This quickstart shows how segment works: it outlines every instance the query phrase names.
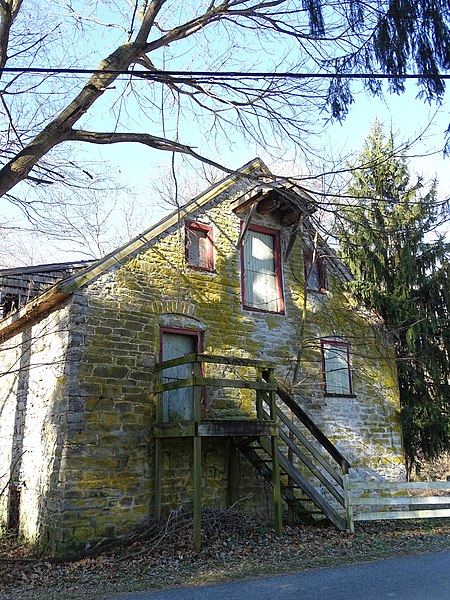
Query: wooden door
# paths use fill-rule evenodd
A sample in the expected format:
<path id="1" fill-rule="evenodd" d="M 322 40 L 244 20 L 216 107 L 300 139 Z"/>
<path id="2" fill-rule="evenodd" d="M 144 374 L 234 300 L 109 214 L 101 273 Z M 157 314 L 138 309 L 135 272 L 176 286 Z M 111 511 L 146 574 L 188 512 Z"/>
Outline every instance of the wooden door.
<path id="1" fill-rule="evenodd" d="M 187 387 L 179 389 L 167 391 L 163 393 L 163 403 L 162 416 L 163 422 L 169 422 L 190 421 L 194 419 L 194 411 L 193 400 L 194 396 L 192 387 Z M 199 351 L 199 332 L 189 332 L 185 330 L 162 330 L 161 358 L 163 361 L 177 358 Z M 193 366 L 191 362 L 190 363 L 171 368 L 163 371 L 163 383 L 175 381 L 191 377 L 193 372 Z"/>

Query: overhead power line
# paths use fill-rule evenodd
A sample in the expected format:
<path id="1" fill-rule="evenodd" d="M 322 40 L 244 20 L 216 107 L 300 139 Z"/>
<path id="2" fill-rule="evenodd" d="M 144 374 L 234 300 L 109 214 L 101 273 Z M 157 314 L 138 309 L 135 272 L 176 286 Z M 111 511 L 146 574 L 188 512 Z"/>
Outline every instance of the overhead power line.
<path id="1" fill-rule="evenodd" d="M 164 80 L 164 78 L 173 78 L 192 79 L 196 78 L 219 79 L 328 79 L 410 79 L 420 80 L 433 79 L 450 80 L 450 74 L 429 75 L 424 73 L 410 74 L 360 73 L 330 73 L 326 72 L 312 73 L 270 72 L 247 72 L 229 71 L 219 72 L 197 71 L 152 71 L 93 69 L 27 67 L 21 68 L 5 67 L 2 72 L 21 74 L 68 74 L 81 75 L 108 74 L 154 80 Z"/>

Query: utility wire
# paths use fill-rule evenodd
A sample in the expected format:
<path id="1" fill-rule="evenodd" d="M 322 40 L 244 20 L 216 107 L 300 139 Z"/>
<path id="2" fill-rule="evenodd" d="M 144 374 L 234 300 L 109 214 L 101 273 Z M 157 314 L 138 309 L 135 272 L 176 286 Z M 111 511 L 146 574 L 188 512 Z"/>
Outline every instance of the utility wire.
<path id="1" fill-rule="evenodd" d="M 428 75 L 424 73 L 412 74 L 359 73 L 329 73 L 325 72 L 313 73 L 269 72 L 244 72 L 230 71 L 218 72 L 196 71 L 150 71 L 94 69 L 60 68 L 50 68 L 28 67 L 22 68 L 6 67 L 1 71 L 7 73 L 52 74 L 79 74 L 83 75 L 108 74 L 154 80 L 162 80 L 169 78 L 191 79 L 195 78 L 218 79 L 261 79 L 265 78 L 276 79 L 317 79 L 321 78 L 338 79 L 414 79 L 418 80 L 433 79 L 450 80 L 450 74 Z"/>

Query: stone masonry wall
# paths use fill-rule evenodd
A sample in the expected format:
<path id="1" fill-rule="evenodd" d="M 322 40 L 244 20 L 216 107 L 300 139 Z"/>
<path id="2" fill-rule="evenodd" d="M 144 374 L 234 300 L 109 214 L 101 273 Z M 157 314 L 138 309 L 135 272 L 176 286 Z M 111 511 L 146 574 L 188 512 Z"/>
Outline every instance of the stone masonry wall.
<path id="1" fill-rule="evenodd" d="M 119 264 L 76 293 L 70 305 L 47 318 L 65 325 L 65 335 L 55 330 L 39 383 L 33 383 L 43 411 L 33 431 L 42 431 L 45 449 L 36 454 L 44 464 L 46 492 L 44 506 L 36 498 L 31 503 L 35 522 L 40 511 L 51 551 L 61 555 L 81 550 L 102 539 L 124 535 L 147 525 L 154 517 L 154 441 L 152 435 L 156 403 L 152 369 L 159 359 L 161 327 L 189 329 L 203 332 L 206 353 L 265 359 L 277 365 L 276 374 L 297 396 L 300 403 L 353 463 L 355 475 L 400 478 L 404 473 L 398 416 L 398 398 L 393 357 L 379 328 L 362 315 L 341 290 L 339 279 L 329 264 L 329 293 L 312 293 L 304 305 L 303 242 L 300 235 L 284 268 L 283 280 L 286 315 L 243 310 L 241 303 L 239 252 L 235 249 L 242 222 L 230 209 L 234 198 L 230 189 L 188 218 L 214 227 L 215 272 L 194 270 L 185 263 L 184 222 L 166 232 L 136 255 Z M 191 505 L 191 440 L 163 440 L 162 514 Z M 319 337 L 334 335 L 352 343 L 353 397 L 327 398 L 323 392 Z M 229 500 L 227 485 L 231 463 L 228 441 L 215 439 L 202 442 L 202 491 L 204 505 L 222 506 Z M 270 492 L 244 458 L 238 463 L 239 507 L 266 516 L 272 511 Z M 206 407 L 207 417 L 241 418 L 251 416 L 255 406 L 252 394 L 214 394 L 207 390 Z M 5 448 L 11 447 L 13 399 L 18 383 L 16 375 L 10 377 L 2 433 Z M 282 229 L 276 217 L 255 216 L 254 221 L 282 230 L 282 247 L 286 248 L 289 232 Z M 39 361 L 45 346 L 32 350 L 32 361 Z M 56 507 L 60 511 L 51 528 L 47 517 Z M 11 349 L 8 354 L 12 365 L 19 355 Z M 301 359 L 297 380 L 293 380 L 297 359 Z M 61 357 L 67 345 L 65 365 Z M 39 489 L 39 483 L 33 481 L 33 489 Z"/>
<path id="2" fill-rule="evenodd" d="M 5 343 L 0 350 L 1 375 L 0 384 L 0 489 L 5 491 L 1 498 L 0 519 L 4 528 L 8 523 L 8 509 L 20 513 L 19 536 L 30 542 L 37 542 L 48 550 L 47 544 L 62 531 L 60 482 L 61 452 L 66 425 L 67 409 L 64 392 L 65 382 L 66 351 L 69 334 L 69 304 L 29 327 Z M 13 497 L 15 492 L 8 493 L 12 488 L 20 491 L 20 504 Z"/>
<path id="3" fill-rule="evenodd" d="M 310 295 L 306 308 L 303 334 L 303 283 L 302 239 L 298 240 L 284 269 L 285 315 L 253 312 L 241 309 L 239 259 L 236 244 L 242 222 L 229 210 L 233 197 L 227 192 L 189 218 L 214 227 L 215 272 L 196 271 L 185 264 L 184 223 L 176 225 L 140 253 L 106 273 L 76 295 L 72 316 L 77 319 L 76 341 L 70 345 L 71 363 L 67 391 L 71 408 L 67 440 L 64 450 L 65 539 L 72 540 L 61 547 L 64 552 L 93 540 L 124 534 L 136 527 L 143 527 L 154 515 L 154 447 L 151 430 L 155 417 L 152 368 L 159 359 L 161 326 L 203 331 L 206 353 L 260 358 L 277 363 L 277 376 L 297 393 L 299 401 L 356 467 L 355 472 L 399 479 L 404 474 L 394 360 L 378 327 L 367 324 L 367 316 L 361 315 L 340 290 L 338 278 L 329 267 L 330 293 Z M 162 512 L 191 506 L 191 459 L 190 440 L 163 441 Z M 355 393 L 353 397 L 325 398 L 322 388 L 319 337 L 337 335 L 351 342 Z M 225 441 L 203 443 L 203 503 L 222 506 L 226 500 L 229 454 Z M 272 509 L 265 485 L 242 465 L 241 480 L 242 509 L 250 507 L 264 515 Z M 232 395 L 221 398 L 211 395 L 207 399 L 208 416 L 247 417 L 255 407 L 250 395 L 244 401 Z M 293 386 L 292 377 L 299 350 L 301 354 L 300 376 Z M 261 224 L 281 228 L 276 219 L 255 217 Z M 287 243 L 287 232 L 283 232 L 283 248 Z"/>

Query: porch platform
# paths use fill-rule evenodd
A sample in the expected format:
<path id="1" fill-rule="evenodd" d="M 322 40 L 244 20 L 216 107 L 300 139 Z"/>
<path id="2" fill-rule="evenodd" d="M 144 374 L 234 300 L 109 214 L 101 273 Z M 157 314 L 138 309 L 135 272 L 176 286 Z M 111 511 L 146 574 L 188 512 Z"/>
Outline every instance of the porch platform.
<path id="1" fill-rule="evenodd" d="M 269 420 L 261 421 L 245 419 L 239 420 L 221 420 L 203 420 L 199 422 L 192 421 L 188 421 L 169 423 L 159 423 L 153 426 L 153 434 L 155 438 L 201 437 L 245 437 L 278 436 L 278 425 L 273 421 Z"/>

